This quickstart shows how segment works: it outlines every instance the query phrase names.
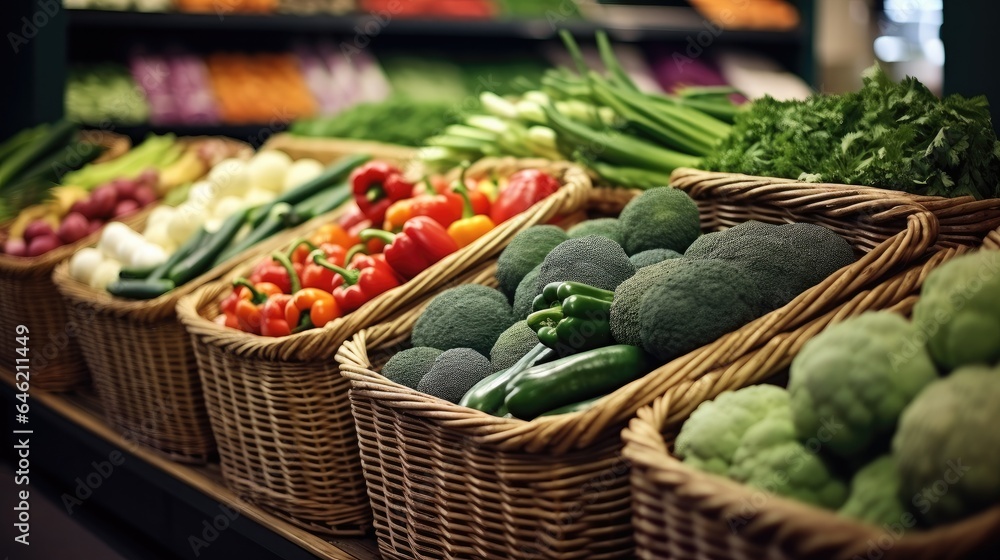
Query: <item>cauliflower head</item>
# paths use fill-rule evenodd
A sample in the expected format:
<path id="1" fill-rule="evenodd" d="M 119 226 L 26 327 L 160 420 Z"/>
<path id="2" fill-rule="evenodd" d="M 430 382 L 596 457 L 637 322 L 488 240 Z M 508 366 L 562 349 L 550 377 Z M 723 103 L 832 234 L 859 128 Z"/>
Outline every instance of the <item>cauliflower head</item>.
<path id="1" fill-rule="evenodd" d="M 1000 502 L 1000 432 L 996 429 L 1000 420 L 1000 369 L 983 366 L 967 366 L 928 386 L 904 411 L 892 443 L 893 454 L 898 463 L 901 496 L 913 505 L 916 513 L 927 523 L 933 525 L 955 521 Z"/>
<path id="2" fill-rule="evenodd" d="M 867 458 L 881 451 L 879 447 L 893 432 L 902 411 L 922 389 L 937 379 L 937 371 L 925 349 L 919 342 L 917 330 L 901 316 L 890 312 L 875 312 L 864 314 L 830 327 L 806 343 L 791 364 L 788 387 L 793 421 L 800 440 L 819 439 L 825 452 L 852 461 Z"/>
<path id="3" fill-rule="evenodd" d="M 818 453 L 810 450 L 796 439 L 795 429 L 787 409 L 782 409 L 785 413 L 771 414 L 747 430 L 733 456 L 733 461 L 728 474 L 733 479 L 763 490 L 829 509 L 836 509 L 843 503 L 847 495 L 847 488 L 843 481 L 837 478 Z"/>
<path id="4" fill-rule="evenodd" d="M 728 472 L 735 453 L 747 430 L 770 415 L 787 415 L 789 404 L 787 390 L 771 385 L 757 385 L 734 391 L 724 392 L 713 400 L 701 403 L 684 423 L 675 443 L 675 452 L 684 462 L 704 471 L 725 476 Z"/>
<path id="5" fill-rule="evenodd" d="M 900 481 L 896 463 L 891 455 L 883 455 L 862 468 L 851 479 L 849 497 L 837 513 L 877 526 L 890 525 L 906 526 L 901 520 L 907 512 L 907 508 L 900 498 Z"/>
<path id="6" fill-rule="evenodd" d="M 944 264 L 929 274 L 923 286 L 920 298 L 913 310 L 913 321 L 927 338 L 930 353 L 937 363 L 950 371 L 964 365 L 978 363 L 992 365 L 1000 362 L 1000 251 L 980 251 L 975 253 L 958 257 Z"/>

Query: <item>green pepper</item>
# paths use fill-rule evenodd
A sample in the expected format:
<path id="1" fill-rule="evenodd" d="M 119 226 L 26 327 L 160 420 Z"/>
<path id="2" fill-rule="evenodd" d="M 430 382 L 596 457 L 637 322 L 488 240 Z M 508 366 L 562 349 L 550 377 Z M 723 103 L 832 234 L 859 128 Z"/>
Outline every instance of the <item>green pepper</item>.
<path id="1" fill-rule="evenodd" d="M 167 276 L 177 287 L 197 277 L 211 269 L 215 260 L 232 241 L 247 219 L 248 211 L 244 210 L 235 213 L 225 220 L 219 229 L 208 237 L 202 245 L 185 258 L 171 267 Z"/>
<path id="2" fill-rule="evenodd" d="M 546 364 L 533 366 L 523 371 L 508 383 L 504 404 L 515 417 L 529 421 L 541 414 L 568 405 L 607 394 L 632 381 L 641 377 L 650 371 L 652 362 L 641 348 L 629 345 L 614 345 L 577 354 Z"/>
<path id="3" fill-rule="evenodd" d="M 462 398 L 459 402 L 460 405 L 490 413 L 495 413 L 503 405 L 507 384 L 512 378 L 537 362 L 545 358 L 550 351 L 544 344 L 538 344 L 511 367 L 488 376 L 473 386 Z"/>
<path id="4" fill-rule="evenodd" d="M 533 303 L 535 311 L 527 317 L 528 326 L 539 336 L 539 340 L 551 348 L 559 350 L 563 355 L 613 344 L 609 320 L 611 303 L 615 293 L 576 282 L 555 282 L 547 285 Z"/>

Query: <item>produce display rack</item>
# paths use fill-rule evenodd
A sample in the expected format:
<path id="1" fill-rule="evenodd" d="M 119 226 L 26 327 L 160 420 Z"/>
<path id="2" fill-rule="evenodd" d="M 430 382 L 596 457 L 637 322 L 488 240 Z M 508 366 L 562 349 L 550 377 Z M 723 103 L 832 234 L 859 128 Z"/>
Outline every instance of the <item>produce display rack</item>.
<path id="1" fill-rule="evenodd" d="M 68 68 L 75 63 L 120 59 L 135 44 L 167 45 L 181 42 L 196 53 L 218 50 L 247 52 L 285 48 L 303 38 L 330 38 L 350 41 L 357 38 L 376 53 L 404 52 L 410 54 L 445 52 L 474 58 L 497 53 L 538 54 L 539 45 L 558 42 L 557 27 L 569 29 L 581 42 L 593 42 L 596 29 L 606 29 L 613 40 L 641 46 L 674 45 L 682 48 L 706 29 L 706 20 L 684 2 L 672 2 L 670 17 L 653 25 L 619 25 L 582 19 L 492 19 L 488 20 L 392 19 L 370 36 L 357 36 L 375 17 L 369 14 L 329 15 L 148 13 L 93 10 L 62 10 L 24 47 L 46 53 L 42 56 L 14 58 L 16 73 L 33 86 L 26 91 L 63 92 Z M 802 26 L 790 31 L 726 31 L 713 38 L 710 47 L 739 47 L 758 52 L 775 60 L 810 83 L 815 81 L 813 36 L 814 0 L 795 0 L 801 12 Z M 0 123 L 0 138 L 43 120 L 51 120 L 62 114 L 61 95 L 49 95 L 33 101 L 35 109 L 15 117 L 11 123 Z M 201 126 L 184 132 L 226 135 L 260 144 L 255 137 L 268 134 L 269 124 L 244 126 L 218 125 Z M 150 131 L 167 131 L 173 127 L 115 126 L 115 130 L 138 139 Z M 16 21 L 23 15 L 30 18 L 38 8 L 29 0 L 13 0 Z"/>
<path id="2" fill-rule="evenodd" d="M 14 429 L 31 429 L 30 467 L 31 497 L 35 500 L 47 499 L 63 509 L 63 495 L 75 496 L 79 479 L 94 471 L 93 463 L 105 462 L 118 450 L 125 458 L 75 510 L 72 517 L 126 558 L 186 558 L 202 560 L 240 558 L 287 560 L 325 559 L 350 560 L 373 560 L 379 558 L 374 538 L 346 538 L 326 540 L 298 528 L 245 501 L 223 486 L 218 462 L 201 467 L 178 464 L 131 443 L 103 421 L 96 396 L 91 390 L 56 395 L 32 388 L 29 399 L 29 426 L 12 426 L 13 415 L 5 415 L 5 432 L 10 439 Z M 0 398 L 5 410 L 14 410 L 13 372 L 0 370 Z M 205 521 L 215 522 L 224 529 L 205 535 Z M 3 462 L 13 461 L 13 439 L 5 447 Z M 49 532 L 42 526 L 36 527 L 40 533 Z"/>

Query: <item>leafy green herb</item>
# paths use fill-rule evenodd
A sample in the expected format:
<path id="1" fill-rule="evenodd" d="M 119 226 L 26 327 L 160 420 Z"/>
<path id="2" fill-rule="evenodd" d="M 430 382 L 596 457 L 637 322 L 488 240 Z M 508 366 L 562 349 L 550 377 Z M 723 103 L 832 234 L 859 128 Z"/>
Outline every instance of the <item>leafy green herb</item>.
<path id="1" fill-rule="evenodd" d="M 737 116 L 732 134 L 703 165 L 706 169 L 805 180 L 865 185 L 926 195 L 953 197 L 969 195 L 979 198 L 1000 197 L 1000 144 L 992 127 L 987 99 L 982 96 L 969 99 L 955 94 L 940 100 L 915 78 L 909 77 L 897 84 L 876 66 L 869 69 L 863 75 L 864 85 L 859 92 L 842 95 L 815 95 L 804 101 L 781 102 L 767 97 L 754 102 L 750 110 Z"/>

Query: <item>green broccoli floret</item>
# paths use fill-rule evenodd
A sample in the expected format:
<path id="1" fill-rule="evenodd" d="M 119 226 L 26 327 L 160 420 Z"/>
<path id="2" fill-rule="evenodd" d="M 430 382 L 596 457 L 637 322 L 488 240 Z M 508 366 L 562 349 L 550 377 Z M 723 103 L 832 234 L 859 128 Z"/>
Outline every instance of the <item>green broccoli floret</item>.
<path id="1" fill-rule="evenodd" d="M 970 365 L 959 369 L 947 377 L 934 382 L 918 395 L 902 414 L 897 431 L 892 442 L 892 450 L 899 469 L 901 496 L 911 502 L 923 520 L 932 525 L 954 522 L 1000 502 L 1000 432 L 997 427 L 1000 422 L 1000 367 Z"/>
<path id="2" fill-rule="evenodd" d="M 400 351 L 391 357 L 381 370 L 382 375 L 392 381 L 413 389 L 416 389 L 420 380 L 431 368 L 437 357 L 441 355 L 442 351 L 435 348 L 425 347 L 415 347 Z"/>
<path id="3" fill-rule="evenodd" d="M 682 253 L 700 234 L 700 217 L 697 205 L 687 194 L 679 190 L 665 187 L 647 190 L 641 195 L 631 200 L 622 211 L 619 218 L 623 241 L 622 246 L 629 255 L 656 248 L 666 248 Z"/>
<path id="4" fill-rule="evenodd" d="M 618 218 L 599 218 L 597 219 L 587 220 L 576 225 L 567 230 L 568 238 L 579 238 L 591 235 L 596 235 L 605 237 L 614 241 L 620 245 L 624 242 Z"/>
<path id="5" fill-rule="evenodd" d="M 790 415 L 785 408 L 786 414 L 773 414 L 756 423 L 746 431 L 734 455 L 728 475 L 733 479 L 763 490 L 829 509 L 837 509 L 842 505 L 847 495 L 847 488 L 843 481 L 839 480 L 821 457 L 798 441 Z"/>
<path id="6" fill-rule="evenodd" d="M 457 404 L 465 394 L 477 383 L 494 372 L 488 359 L 481 354 L 470 348 L 454 348 L 443 352 L 435 361 L 429 372 L 420 381 L 416 390 L 448 401 Z"/>
<path id="7" fill-rule="evenodd" d="M 503 294 L 484 285 L 466 284 L 444 291 L 435 297 L 421 315 L 414 326 L 411 337 L 413 346 L 424 346 L 446 350 L 457 348 L 471 348 L 482 354 L 488 354 L 498 337 L 515 322 L 511 308 Z"/>
<path id="8" fill-rule="evenodd" d="M 931 272 L 923 285 L 920 298 L 913 310 L 913 320 L 923 335 L 927 336 L 929 352 L 938 364 L 949 370 L 965 365 L 977 363 L 991 365 L 1000 363 L 1000 251 L 980 251 L 976 253 L 955 258 Z"/>
<path id="9" fill-rule="evenodd" d="M 514 324 L 500 335 L 490 353 L 491 362 L 495 371 L 509 368 L 538 344 L 539 340 L 536 334 L 527 324 L 526 320 L 520 320 Z"/>
<path id="10" fill-rule="evenodd" d="M 660 360 L 665 362 L 707 344 L 755 319 L 759 314 L 755 305 L 760 297 L 760 288 L 738 265 L 722 260 L 685 259 L 675 260 L 680 263 L 677 269 L 666 275 L 648 290 L 639 302 L 639 327 L 643 348 Z M 674 262 L 666 261 L 659 266 Z"/>
<path id="11" fill-rule="evenodd" d="M 615 290 L 609 317 L 612 335 L 617 342 L 641 347 L 642 342 L 640 324 L 640 303 L 642 298 L 650 288 L 661 282 L 663 278 L 684 266 L 684 259 L 670 259 L 666 261 L 638 269 L 635 275 L 621 283 Z"/>
<path id="12" fill-rule="evenodd" d="M 567 233 L 555 225 L 536 225 L 522 231 L 514 237 L 500 255 L 498 259 L 496 276 L 500 290 L 510 298 L 514 297 L 516 289 L 525 275 L 535 267 L 540 264 L 551 250 L 568 239 Z"/>
<path id="13" fill-rule="evenodd" d="M 518 286 L 514 296 L 513 309 L 513 314 L 516 320 L 525 319 L 532 311 L 533 302 L 538 293 L 536 290 L 537 286 L 537 279 L 541 269 L 541 263 L 526 274 Z"/>
<path id="14" fill-rule="evenodd" d="M 635 269 L 620 245 L 602 236 L 590 235 L 585 237 L 567 240 L 556 247 L 547 255 L 542 263 L 536 285 L 535 295 L 539 294 L 546 285 L 552 282 L 575 281 L 606 290 L 613 290 L 622 282 L 635 274 Z"/>
<path id="15" fill-rule="evenodd" d="M 684 256 L 677 252 L 669 249 L 652 249 L 638 253 L 629 257 L 636 269 L 640 269 L 666 260 L 679 258 Z"/>
<path id="16" fill-rule="evenodd" d="M 891 435 L 904 408 L 929 384 L 938 378 L 936 369 L 925 349 L 916 342 L 918 331 L 901 316 L 891 312 L 870 312 L 829 327 L 806 343 L 792 362 L 789 375 L 789 390 L 795 427 L 801 439 L 818 438 L 824 442 L 824 451 L 849 461 L 865 460 L 880 453 Z"/>
<path id="17" fill-rule="evenodd" d="M 724 392 L 713 400 L 701 403 L 684 423 L 676 439 L 675 452 L 684 462 L 704 471 L 721 475 L 727 475 L 735 453 L 748 429 L 771 414 L 788 415 L 788 394 L 784 389 L 771 385 L 755 385 L 735 391 Z"/>
<path id="18" fill-rule="evenodd" d="M 890 455 L 883 455 L 859 470 L 851 480 L 848 498 L 837 513 L 880 527 L 884 525 L 896 525 L 904 527 L 911 524 L 901 522 L 901 518 L 909 512 L 900 498 L 900 480 L 896 463 Z"/>
<path id="19" fill-rule="evenodd" d="M 785 224 L 779 226 L 753 221 L 748 221 L 727 230 L 708 234 L 696 240 L 686 252 L 684 257 L 728 260 L 741 265 L 761 288 L 761 301 L 755 305 L 761 315 L 783 306 L 809 288 L 819 283 L 837 270 L 852 263 L 854 259 L 853 250 L 846 240 L 824 227 L 806 223 Z"/>

